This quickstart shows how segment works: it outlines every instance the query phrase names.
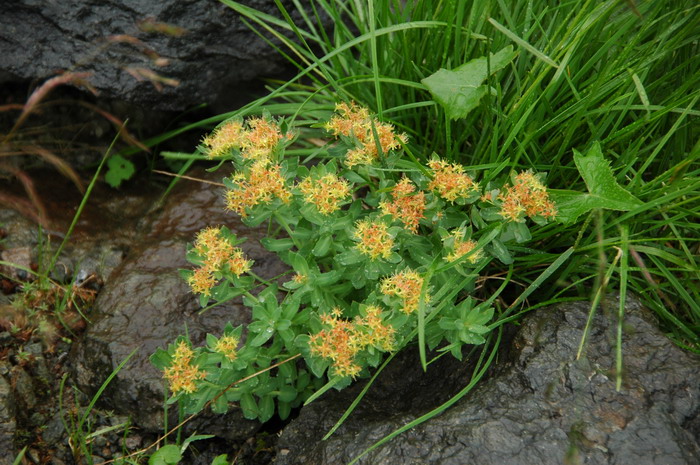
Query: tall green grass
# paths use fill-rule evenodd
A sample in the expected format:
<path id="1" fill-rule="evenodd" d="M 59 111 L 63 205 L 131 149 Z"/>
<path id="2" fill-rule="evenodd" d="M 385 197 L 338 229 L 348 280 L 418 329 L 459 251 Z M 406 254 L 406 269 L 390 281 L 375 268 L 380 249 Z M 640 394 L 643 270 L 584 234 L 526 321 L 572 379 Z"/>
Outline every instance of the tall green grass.
<path id="1" fill-rule="evenodd" d="M 287 11 L 278 0 L 280 18 L 266 15 L 230 0 L 221 0 L 247 19 L 247 23 L 300 70 L 295 79 L 273 86 L 269 95 L 234 113 L 259 113 L 263 108 L 273 114 L 295 117 L 303 136 L 319 136 L 310 123 L 328 114 L 337 100 L 355 100 L 393 122 L 409 134 L 411 152 L 424 159 L 434 153 L 470 166 L 483 183 L 516 169 L 532 168 L 546 173 L 549 187 L 585 191 L 585 186 L 573 162 L 573 148 L 583 152 L 599 140 L 619 184 L 645 203 L 631 212 L 593 211 L 575 224 L 551 224 L 536 233 L 536 248 L 525 249 L 516 263 L 513 282 L 526 287 L 569 246 L 576 249 L 551 284 L 532 294 L 522 312 L 571 296 L 590 297 L 605 290 L 622 289 L 636 293 L 658 315 L 662 326 L 678 344 L 700 353 L 700 230 L 700 145 L 697 140 L 700 88 L 700 5 L 694 0 L 641 2 L 588 0 L 508 2 L 500 0 L 462 1 L 293 1 L 295 8 Z M 452 122 L 420 81 L 442 68 L 450 69 L 510 45 L 519 52 L 509 67 L 488 78 L 493 91 L 467 117 Z M 297 154 L 313 158 L 321 151 L 310 146 Z M 625 257 L 613 260 L 619 250 Z M 492 269 L 493 276 L 506 270 Z"/>

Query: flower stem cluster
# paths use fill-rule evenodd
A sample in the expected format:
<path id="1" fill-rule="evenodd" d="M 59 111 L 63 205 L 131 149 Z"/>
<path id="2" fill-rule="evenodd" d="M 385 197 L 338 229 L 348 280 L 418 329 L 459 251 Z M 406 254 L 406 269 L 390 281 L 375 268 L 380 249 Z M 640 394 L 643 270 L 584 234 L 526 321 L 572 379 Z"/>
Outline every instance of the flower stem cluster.
<path id="1" fill-rule="evenodd" d="M 406 143 L 408 139 L 405 134 L 395 134 L 394 127 L 390 124 L 381 122 L 376 118 L 371 116 L 366 108 L 360 107 L 353 102 L 349 103 L 342 102 L 336 105 L 336 114 L 324 126 L 326 130 L 337 136 L 353 137 L 356 142 L 356 147 L 347 152 L 345 160 L 346 167 L 350 168 L 356 165 L 371 164 L 378 160 L 380 153 L 384 154 L 401 147 L 401 143 Z"/>
<path id="2" fill-rule="evenodd" d="M 214 274 L 227 271 L 239 276 L 249 271 L 253 262 L 246 259 L 241 248 L 236 247 L 223 235 L 221 227 L 209 227 L 199 232 L 194 245 L 194 250 L 201 258 L 202 264 L 199 268 L 195 269 L 193 274 L 189 276 L 188 282 L 193 292 L 209 296 L 211 291 L 217 280 Z"/>
<path id="3" fill-rule="evenodd" d="M 448 201 L 453 202 L 460 198 L 466 198 L 479 191 L 479 185 L 470 176 L 466 174 L 463 166 L 459 164 L 454 164 L 438 159 L 434 159 L 428 162 L 428 166 L 433 170 L 433 178 L 428 187 L 431 190 L 437 191 L 441 197 Z"/>
<path id="4" fill-rule="evenodd" d="M 456 230 L 452 232 L 453 243 L 452 252 L 445 258 L 449 262 L 454 262 L 466 255 L 471 253 L 467 259 L 472 264 L 474 264 L 480 260 L 483 256 L 483 250 L 474 250 L 478 244 L 472 240 L 464 240 L 464 231 Z"/>
<path id="5" fill-rule="evenodd" d="M 380 207 L 383 212 L 402 222 L 407 230 L 413 233 L 417 233 L 420 220 L 424 218 L 425 202 L 425 193 L 421 191 L 416 193 L 416 186 L 407 177 L 403 177 L 399 183 L 393 189 L 391 195 L 393 198 L 391 202 L 381 202 Z"/>
<path id="6" fill-rule="evenodd" d="M 541 216 L 548 219 L 555 217 L 557 212 L 555 205 L 550 199 L 546 188 L 531 171 L 524 171 L 515 176 L 515 181 L 512 187 L 508 187 L 506 191 L 500 194 L 498 198 L 501 202 L 500 215 L 508 221 L 519 222 L 523 222 L 525 216 L 532 217 Z"/>
<path id="7" fill-rule="evenodd" d="M 177 345 L 174 352 L 171 365 L 164 370 L 164 377 L 169 381 L 171 391 L 175 394 L 181 391 L 188 393 L 193 393 L 197 390 L 196 381 L 204 379 L 205 373 L 199 369 L 199 367 L 193 363 L 193 357 L 194 353 L 187 343 L 182 339 Z"/>
<path id="8" fill-rule="evenodd" d="M 382 222 L 377 220 L 373 222 L 370 218 L 366 218 L 357 222 L 355 226 L 354 237 L 359 242 L 356 246 L 362 253 L 370 257 L 371 260 L 375 260 L 380 257 L 389 258 L 394 242 L 393 238 L 388 231 L 388 226 Z"/>
<path id="9" fill-rule="evenodd" d="M 237 357 L 237 348 L 240 340 L 236 337 L 231 335 L 224 335 L 219 339 L 215 345 L 214 350 L 222 354 L 226 359 L 230 361 L 234 361 Z"/>
<path id="10" fill-rule="evenodd" d="M 228 190 L 225 195 L 226 209 L 236 212 L 243 218 L 247 217 L 249 210 L 260 204 L 271 202 L 274 198 L 278 198 L 284 203 L 289 203 L 292 195 L 281 172 L 281 167 L 277 164 L 270 164 L 268 160 L 258 160 L 246 171 L 235 173 L 232 178 L 233 188 Z"/>
<path id="11" fill-rule="evenodd" d="M 283 140 L 291 140 L 291 134 L 284 135 L 277 124 L 266 118 L 252 118 L 247 121 L 245 125 L 239 120 L 228 121 L 216 129 L 209 135 L 204 138 L 202 142 L 207 149 L 207 157 L 212 158 L 221 158 L 229 155 L 232 150 L 239 150 L 242 158 L 253 160 L 272 160 L 275 151 Z"/>
<path id="12" fill-rule="evenodd" d="M 320 177 L 308 176 L 301 181 L 298 186 L 306 201 L 316 206 L 320 213 L 327 215 L 331 214 L 340 209 L 340 204 L 350 196 L 350 184 L 345 180 L 332 173 L 328 173 Z"/>
<path id="13" fill-rule="evenodd" d="M 406 269 L 384 279 L 381 284 L 381 291 L 384 295 L 391 296 L 395 296 L 403 300 L 403 305 L 401 311 L 407 314 L 411 314 L 417 310 L 420 303 L 421 291 L 424 283 L 424 279 L 417 271 L 410 269 Z M 426 292 L 425 301 L 429 301 L 430 299 Z"/>
<path id="14" fill-rule="evenodd" d="M 352 320 L 343 319 L 341 310 L 337 307 L 329 314 L 321 315 L 321 319 L 326 328 L 311 336 L 309 342 L 311 354 L 331 360 L 334 374 L 343 377 L 347 376 L 356 377 L 360 372 L 362 368 L 355 360 L 360 352 L 370 346 L 376 347 L 384 351 L 392 351 L 394 343 L 394 328 L 382 320 L 382 309 L 377 306 L 368 306 L 365 310 L 365 316 L 359 316 Z"/>

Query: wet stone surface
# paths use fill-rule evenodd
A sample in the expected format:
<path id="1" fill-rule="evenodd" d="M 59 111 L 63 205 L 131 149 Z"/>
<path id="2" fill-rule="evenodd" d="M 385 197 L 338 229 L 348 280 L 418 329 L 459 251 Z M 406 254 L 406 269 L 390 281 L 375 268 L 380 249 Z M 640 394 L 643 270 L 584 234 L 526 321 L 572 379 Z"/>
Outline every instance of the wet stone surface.
<path id="1" fill-rule="evenodd" d="M 597 311 L 583 358 L 576 360 L 576 353 L 588 315 L 588 303 L 564 304 L 535 312 L 524 319 L 504 358 L 499 360 L 495 372 L 471 393 L 441 415 L 402 434 L 363 457 L 356 463 L 373 465 L 410 464 L 456 465 L 465 463 L 494 464 L 621 464 L 688 465 L 700 463 L 700 358 L 677 348 L 658 330 L 652 316 L 633 299 L 628 299 L 623 336 L 624 374 L 621 392 L 615 390 L 615 345 L 616 317 Z M 383 398 L 402 397 L 402 386 L 427 377 L 437 384 L 450 377 L 450 371 L 430 369 L 426 375 L 416 375 L 413 366 L 404 365 L 380 377 L 382 385 L 373 387 L 358 408 L 329 440 L 320 441 L 354 399 L 343 392 L 330 395 L 302 409 L 300 416 L 284 429 L 278 443 L 275 465 L 348 463 L 381 438 L 424 413 L 426 409 L 381 403 Z M 616 308 L 617 302 L 613 298 L 606 303 L 607 308 Z M 430 389 L 421 395 L 419 388 L 415 396 L 430 398 Z M 462 385 L 469 383 L 464 375 Z"/>
<path id="2" fill-rule="evenodd" d="M 108 0 L 97 2 L 41 2 L 34 0 L 18 0 L 0 16 L 0 50 L 4 58 L 0 65 L 0 82 L 17 79 L 42 80 L 51 77 L 59 70 L 71 70 L 90 73 L 90 83 L 103 95 L 163 109 L 183 111 L 201 103 L 241 97 L 236 90 L 244 83 L 260 76 L 269 77 L 283 70 L 285 65 L 283 58 L 246 26 L 237 14 L 224 4 L 207 0 L 116 1 Z M 263 12 L 280 16 L 273 2 L 262 0 L 245 0 L 246 5 Z M 284 0 L 285 8 L 294 10 L 291 2 Z M 152 72 L 167 84 L 149 77 Z"/>
<path id="3" fill-rule="evenodd" d="M 135 350 L 135 354 L 119 373 L 101 399 L 101 403 L 129 416 L 143 431 L 162 432 L 164 387 L 162 373 L 152 366 L 149 357 L 156 349 L 174 341 L 178 335 L 188 333 L 194 344 L 202 344 L 207 333 L 219 334 L 227 322 L 237 325 L 249 322 L 249 310 L 237 301 L 212 308 L 202 315 L 197 298 L 178 274 L 178 269 L 190 267 L 185 258 L 185 248 L 199 230 L 210 225 L 224 225 L 248 239 L 241 247 L 255 262 L 254 271 L 267 278 L 283 271 L 282 265 L 259 245 L 260 232 L 248 230 L 233 214 L 224 212 L 220 188 L 206 184 L 183 181 L 176 187 L 160 210 L 152 213 L 145 223 L 141 234 L 135 241 L 127 256 L 100 293 L 91 316 L 91 324 L 72 355 L 73 372 L 80 389 L 87 393 L 94 393 L 113 370 Z M 218 435 L 227 439 L 245 439 L 259 427 L 257 423 L 244 420 L 239 411 L 233 410 L 226 416 L 202 414 L 188 424 L 188 428 Z"/>

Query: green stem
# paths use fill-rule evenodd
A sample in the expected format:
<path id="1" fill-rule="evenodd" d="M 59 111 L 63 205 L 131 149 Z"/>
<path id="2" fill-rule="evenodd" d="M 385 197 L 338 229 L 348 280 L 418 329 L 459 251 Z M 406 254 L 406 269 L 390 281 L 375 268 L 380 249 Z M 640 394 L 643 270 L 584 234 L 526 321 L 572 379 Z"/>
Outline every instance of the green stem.
<path id="1" fill-rule="evenodd" d="M 93 189 L 99 175 L 106 161 L 109 157 L 111 151 L 121 134 L 122 130 L 126 124 L 126 120 L 124 124 L 120 129 L 112 141 L 94 175 L 83 197 L 75 215 L 64 238 L 53 257 L 47 270 L 47 276 L 54 267 L 62 251 L 70 237 L 87 202 Z"/>
<path id="2" fill-rule="evenodd" d="M 301 246 L 298 242 L 293 233 L 288 223 L 284 219 L 283 217 L 276 212 L 274 212 L 273 215 L 276 220 L 285 230 L 291 239 L 298 250 L 301 250 Z"/>

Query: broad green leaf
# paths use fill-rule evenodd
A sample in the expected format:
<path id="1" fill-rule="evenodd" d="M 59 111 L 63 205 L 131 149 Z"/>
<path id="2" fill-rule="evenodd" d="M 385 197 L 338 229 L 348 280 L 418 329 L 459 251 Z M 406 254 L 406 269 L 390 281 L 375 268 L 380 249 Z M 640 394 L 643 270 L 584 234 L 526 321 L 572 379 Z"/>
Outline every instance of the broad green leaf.
<path id="1" fill-rule="evenodd" d="M 178 446 L 171 444 L 162 447 L 151 456 L 148 463 L 150 465 L 171 465 L 176 464 L 180 461 L 182 457 Z"/>
<path id="2" fill-rule="evenodd" d="M 496 258 L 503 263 L 507 265 L 513 263 L 513 258 L 507 248 L 502 242 L 497 239 L 493 239 L 491 243 L 484 248 L 489 252 Z"/>
<path id="3" fill-rule="evenodd" d="M 586 213 L 595 208 L 599 208 L 622 211 L 629 211 L 642 205 L 641 201 L 618 184 L 608 161 L 604 159 L 599 143 L 595 143 L 584 156 L 574 149 L 574 161 L 590 193 L 585 193 L 563 190 L 552 190 L 550 194 L 557 207 L 557 220 L 562 223 L 572 223 L 581 215 Z"/>
<path id="4" fill-rule="evenodd" d="M 329 234 L 320 237 L 318 241 L 312 251 L 313 255 L 317 257 L 322 257 L 327 254 L 330 247 L 333 242 L 333 237 Z"/>
<path id="5" fill-rule="evenodd" d="M 470 111 L 477 107 L 481 99 L 488 91 L 488 86 L 483 85 L 489 74 L 493 74 L 506 66 L 516 55 L 511 46 L 507 46 L 495 54 L 490 54 L 489 63 L 486 57 L 481 57 L 470 61 L 452 70 L 441 69 L 421 81 L 428 89 L 436 102 L 443 106 L 448 116 L 454 120 L 466 117 Z"/>

